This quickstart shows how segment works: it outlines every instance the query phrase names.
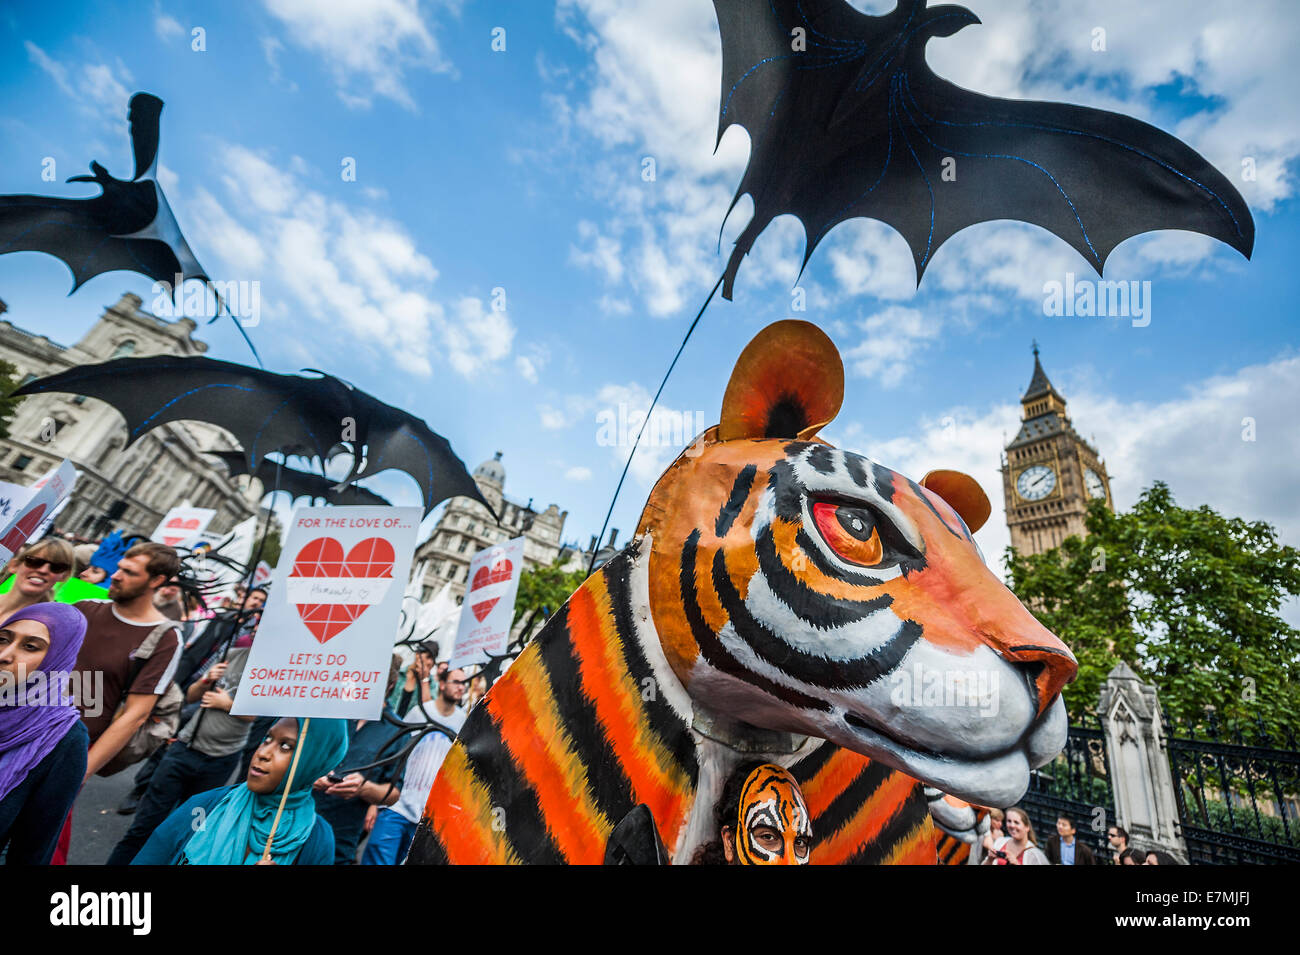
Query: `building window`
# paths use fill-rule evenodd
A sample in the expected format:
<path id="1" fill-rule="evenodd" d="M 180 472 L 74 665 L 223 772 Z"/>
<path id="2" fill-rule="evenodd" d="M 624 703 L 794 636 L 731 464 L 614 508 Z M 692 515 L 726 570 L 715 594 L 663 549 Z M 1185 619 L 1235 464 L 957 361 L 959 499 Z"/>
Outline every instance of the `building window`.
<path id="1" fill-rule="evenodd" d="M 469 538 L 462 538 L 458 548 L 458 552 L 463 553 L 467 550 L 469 543 L 470 543 Z"/>
<path id="2" fill-rule="evenodd" d="M 19 454 L 12 464 L 13 469 L 19 471 L 25 470 L 31 463 L 33 459 L 30 455 Z"/>
<path id="3" fill-rule="evenodd" d="M 75 395 L 72 399 L 72 403 L 78 405 L 83 405 L 86 400 L 86 396 L 82 395 Z"/>
<path id="4" fill-rule="evenodd" d="M 136 348 L 136 344 L 134 340 L 127 339 L 121 342 L 110 357 L 110 360 L 129 356 L 133 354 Z"/>

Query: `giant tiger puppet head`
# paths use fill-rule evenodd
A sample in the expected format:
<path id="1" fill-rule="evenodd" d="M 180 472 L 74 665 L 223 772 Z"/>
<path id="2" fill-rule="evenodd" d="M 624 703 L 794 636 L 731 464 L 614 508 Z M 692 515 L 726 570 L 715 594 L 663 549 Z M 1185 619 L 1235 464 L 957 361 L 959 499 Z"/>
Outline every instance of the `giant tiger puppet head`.
<path id="1" fill-rule="evenodd" d="M 986 567 L 971 535 L 990 515 L 988 500 L 973 479 L 953 471 L 933 471 L 918 484 L 856 453 L 837 449 L 816 436 L 840 409 L 843 366 L 831 340 L 810 323 L 786 320 L 764 330 L 744 349 L 725 393 L 720 424 L 701 435 L 656 482 L 633 540 L 577 590 L 469 715 L 435 780 L 409 856 L 412 862 L 589 862 L 612 857 L 687 860 L 712 837 L 712 815 L 729 771 L 752 757 L 788 768 L 801 787 L 818 841 L 814 862 L 934 862 L 934 834 L 921 782 L 983 805 L 1011 805 L 1025 792 L 1030 769 L 1051 759 L 1065 742 L 1066 724 L 1060 689 L 1076 672 L 1075 660 Z"/>
<path id="2" fill-rule="evenodd" d="M 855 452 L 834 448 L 816 435 L 840 410 L 844 372 L 836 347 L 814 324 L 786 320 L 766 328 L 744 349 L 726 389 L 720 421 L 670 466 L 651 494 L 637 531 L 650 539 L 650 611 L 667 659 L 692 698 L 749 725 L 816 736 L 882 761 L 949 793 L 988 805 L 1008 805 L 1024 793 L 1030 770 L 1052 759 L 1064 744 L 1067 725 L 1060 689 L 1075 676 L 1077 665 L 1069 650 L 1034 618 L 986 565 L 972 535 L 990 516 L 990 503 L 975 480 L 957 471 L 931 471 L 919 484 Z"/>

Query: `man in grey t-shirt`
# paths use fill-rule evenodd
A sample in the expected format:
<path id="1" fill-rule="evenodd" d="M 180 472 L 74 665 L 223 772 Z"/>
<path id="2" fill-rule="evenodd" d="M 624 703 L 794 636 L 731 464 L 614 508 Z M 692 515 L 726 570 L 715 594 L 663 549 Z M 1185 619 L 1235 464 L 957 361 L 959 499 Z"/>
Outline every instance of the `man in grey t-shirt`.
<path id="1" fill-rule="evenodd" d="M 140 803 L 131 827 L 114 849 L 106 864 L 128 865 L 153 831 L 173 810 L 194 795 L 225 785 L 237 767 L 254 717 L 232 716 L 229 711 L 247 659 L 248 648 L 232 649 L 226 660 L 215 664 L 191 685 L 186 695 L 188 702 L 199 702 L 200 708 L 185 725 L 160 762 Z"/>

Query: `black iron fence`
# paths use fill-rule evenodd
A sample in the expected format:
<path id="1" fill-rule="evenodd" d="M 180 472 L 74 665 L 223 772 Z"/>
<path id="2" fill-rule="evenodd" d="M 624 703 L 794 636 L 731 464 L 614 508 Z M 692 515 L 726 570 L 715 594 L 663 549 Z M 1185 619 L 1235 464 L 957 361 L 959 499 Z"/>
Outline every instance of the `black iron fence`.
<path id="1" fill-rule="evenodd" d="M 1106 835 L 1108 827 L 1115 824 L 1114 800 L 1107 759 L 1105 736 L 1099 721 L 1089 716 L 1085 726 L 1070 726 L 1065 747 L 1055 760 L 1031 773 L 1030 787 L 1021 802 L 1037 834 L 1037 843 L 1041 848 L 1056 831 L 1056 820 L 1063 814 L 1071 818 L 1076 828 L 1076 838 L 1092 850 L 1099 864 L 1110 864 L 1111 852 Z"/>
<path id="2" fill-rule="evenodd" d="M 1183 838 L 1192 864 L 1300 863 L 1300 756 L 1294 731 L 1280 738 L 1267 732 L 1263 726 L 1221 725 L 1212 712 L 1200 726 L 1164 724 Z"/>

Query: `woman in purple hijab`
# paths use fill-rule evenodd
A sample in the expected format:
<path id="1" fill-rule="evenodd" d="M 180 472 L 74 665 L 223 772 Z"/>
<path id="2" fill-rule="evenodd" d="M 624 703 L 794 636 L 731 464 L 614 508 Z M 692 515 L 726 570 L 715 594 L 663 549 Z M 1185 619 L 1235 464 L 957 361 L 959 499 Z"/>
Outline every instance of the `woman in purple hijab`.
<path id="1" fill-rule="evenodd" d="M 9 865 L 49 864 L 65 819 L 79 791 L 85 774 L 88 736 L 69 691 L 68 681 L 85 635 L 86 620 L 79 610 L 69 604 L 39 603 L 15 612 L 0 624 L 0 849 Z"/>

